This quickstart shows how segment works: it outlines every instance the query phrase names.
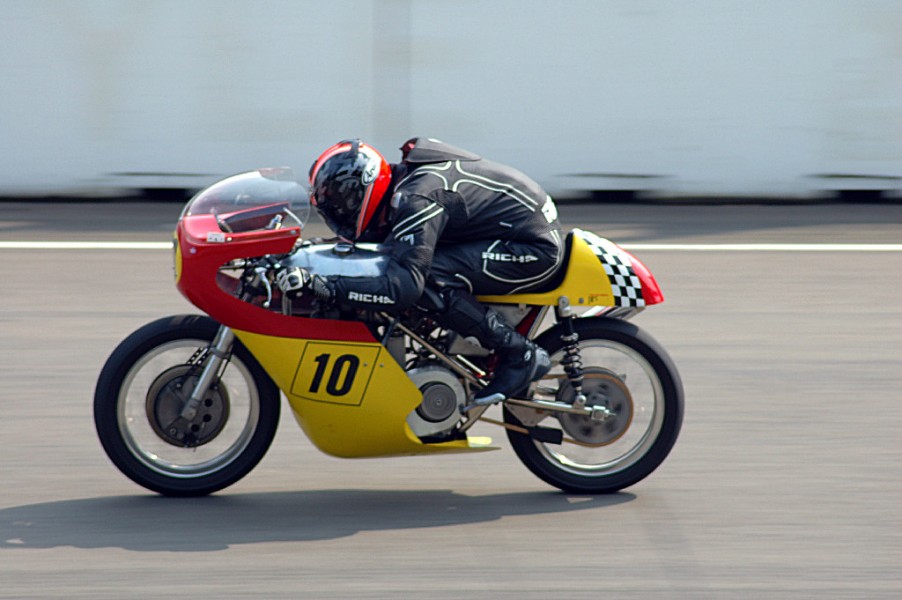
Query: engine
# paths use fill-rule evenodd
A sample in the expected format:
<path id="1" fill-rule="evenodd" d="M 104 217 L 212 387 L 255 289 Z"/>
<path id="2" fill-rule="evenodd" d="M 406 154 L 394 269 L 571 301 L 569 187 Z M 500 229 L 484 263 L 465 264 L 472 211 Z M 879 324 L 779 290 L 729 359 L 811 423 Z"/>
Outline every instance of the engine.
<path id="1" fill-rule="evenodd" d="M 431 365 L 411 369 L 406 373 L 423 394 L 422 403 L 408 415 L 407 422 L 414 434 L 421 438 L 436 437 L 451 431 L 461 419 L 461 410 L 466 402 L 465 390 L 458 378 L 448 369 L 437 365 Z"/>

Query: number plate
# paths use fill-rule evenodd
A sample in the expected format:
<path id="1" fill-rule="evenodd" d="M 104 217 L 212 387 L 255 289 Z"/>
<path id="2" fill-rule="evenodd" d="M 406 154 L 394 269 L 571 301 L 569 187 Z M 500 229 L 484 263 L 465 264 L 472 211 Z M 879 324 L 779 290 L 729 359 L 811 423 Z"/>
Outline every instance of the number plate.
<path id="1" fill-rule="evenodd" d="M 291 390 L 292 394 L 309 400 L 357 406 L 361 404 L 380 351 L 380 347 L 348 344 L 309 342 L 300 361 Z"/>

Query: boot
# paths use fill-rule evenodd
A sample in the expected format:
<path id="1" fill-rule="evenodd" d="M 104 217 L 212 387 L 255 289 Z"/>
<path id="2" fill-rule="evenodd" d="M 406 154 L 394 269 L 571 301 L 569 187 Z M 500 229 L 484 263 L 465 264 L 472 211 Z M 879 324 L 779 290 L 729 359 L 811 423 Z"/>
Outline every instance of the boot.
<path id="1" fill-rule="evenodd" d="M 462 290 L 444 290 L 442 295 L 446 309 L 438 321 L 443 326 L 465 336 L 473 336 L 485 347 L 493 350 L 499 359 L 490 385 L 477 393 L 474 405 L 490 405 L 524 393 L 530 383 L 544 376 L 550 369 L 550 359 L 546 351 L 521 335 L 508 324 L 499 313 L 483 306 L 470 294 Z"/>
<path id="2" fill-rule="evenodd" d="M 492 348 L 499 359 L 492 379 L 488 386 L 478 392 L 473 402 L 477 406 L 491 405 L 525 393 L 530 383 L 543 377 L 551 369 L 550 358 L 545 350 L 522 336 L 501 320 L 499 315 L 489 309 L 486 320 L 490 323 L 497 322 L 503 323 L 501 336 L 504 340 Z"/>

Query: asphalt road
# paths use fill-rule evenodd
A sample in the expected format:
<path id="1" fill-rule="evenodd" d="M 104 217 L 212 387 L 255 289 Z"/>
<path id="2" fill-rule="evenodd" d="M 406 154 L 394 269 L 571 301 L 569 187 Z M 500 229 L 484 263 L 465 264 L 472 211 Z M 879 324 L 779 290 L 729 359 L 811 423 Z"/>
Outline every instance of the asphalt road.
<path id="1" fill-rule="evenodd" d="M 648 479 L 620 494 L 604 497 L 571 496 L 549 488 L 520 465 L 501 431 L 487 425 L 477 431 L 494 437 L 503 450 L 481 455 L 349 461 L 327 457 L 312 447 L 286 410 L 273 447 L 258 468 L 240 483 L 210 498 L 178 500 L 155 496 L 129 482 L 108 462 L 94 434 L 91 410 L 94 383 L 105 358 L 120 339 L 148 320 L 173 313 L 194 312 L 173 287 L 169 252 L 163 250 L 53 250 L 0 248 L 4 269 L 0 301 L 0 598 L 281 598 L 901 598 L 902 584 L 902 252 L 670 250 L 636 251 L 662 284 L 667 301 L 635 319 L 669 349 L 683 376 L 688 406 L 682 435 L 669 459 Z M 563 205 L 562 220 L 628 244 L 819 243 L 902 244 L 902 205 L 699 206 Z M 0 241 L 126 240 L 167 241 L 180 207 L 166 204 L 0 203 Z"/>

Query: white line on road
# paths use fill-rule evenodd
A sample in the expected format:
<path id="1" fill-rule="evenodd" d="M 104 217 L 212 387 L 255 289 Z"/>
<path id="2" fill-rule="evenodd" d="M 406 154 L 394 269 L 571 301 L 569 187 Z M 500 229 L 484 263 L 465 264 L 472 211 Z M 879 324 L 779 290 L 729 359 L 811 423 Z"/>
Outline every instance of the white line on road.
<path id="1" fill-rule="evenodd" d="M 172 250 L 173 246 L 172 242 L 140 242 L 72 241 L 0 241 L 0 249 L 12 249 L 19 250 L 23 249 L 58 250 L 106 250 L 110 249 L 121 250 L 158 250 L 165 249 Z"/>
<path id="2" fill-rule="evenodd" d="M 739 251 L 744 252 L 902 252 L 902 244 L 841 244 L 793 243 L 745 243 L 741 244 L 621 244 L 624 249 L 642 251 L 687 251 L 710 252 Z M 105 241 L 0 241 L 0 250 L 28 250 L 32 249 L 49 250 L 172 250 L 172 242 L 127 242 Z"/>
<path id="3" fill-rule="evenodd" d="M 758 252 L 902 252 L 902 244 L 829 244 L 807 243 L 746 243 L 744 244 L 624 244 L 623 248 L 630 250 L 653 251 L 657 250 L 672 251 L 696 251 L 709 252 L 732 251 Z"/>

